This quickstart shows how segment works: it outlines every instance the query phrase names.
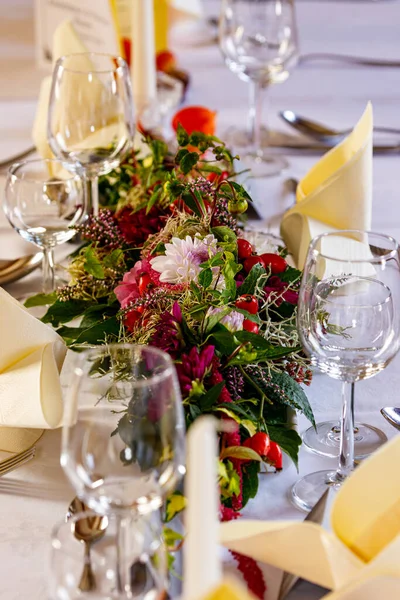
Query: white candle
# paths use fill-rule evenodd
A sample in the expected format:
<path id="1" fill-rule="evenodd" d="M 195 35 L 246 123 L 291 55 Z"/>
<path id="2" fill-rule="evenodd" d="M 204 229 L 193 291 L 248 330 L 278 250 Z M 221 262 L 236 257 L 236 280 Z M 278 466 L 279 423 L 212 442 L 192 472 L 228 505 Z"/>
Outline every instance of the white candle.
<path id="1" fill-rule="evenodd" d="M 153 0 L 132 0 L 132 50 L 133 56 L 131 62 L 131 72 L 135 105 L 138 112 L 139 113 L 156 99 L 156 78 L 155 45 L 154 16 L 154 5 Z"/>
<path id="2" fill-rule="evenodd" d="M 217 450 L 216 421 L 213 417 L 200 417 L 190 428 L 188 436 L 188 452 L 187 471 L 185 490 L 188 501 L 188 506 L 185 513 L 185 527 L 187 531 L 187 535 L 184 545 L 184 559 L 183 596 L 185 600 L 190 600 L 204 596 L 221 582 L 222 570 L 218 547 L 219 539 L 219 492 L 217 482 Z"/>

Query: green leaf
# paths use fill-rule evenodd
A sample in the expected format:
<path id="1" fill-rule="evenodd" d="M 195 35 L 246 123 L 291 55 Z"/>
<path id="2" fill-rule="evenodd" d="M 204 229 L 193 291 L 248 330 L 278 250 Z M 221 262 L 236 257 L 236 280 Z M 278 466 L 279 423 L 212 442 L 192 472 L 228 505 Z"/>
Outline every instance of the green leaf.
<path id="1" fill-rule="evenodd" d="M 180 542 L 184 539 L 183 535 L 167 527 L 163 527 L 163 539 L 166 546 L 173 549 L 176 545 L 176 542 Z"/>
<path id="2" fill-rule="evenodd" d="M 306 395 L 301 386 L 295 381 L 285 372 L 273 372 L 269 375 L 268 371 L 263 370 L 261 367 L 251 367 L 251 370 L 247 371 L 249 376 L 269 399 L 275 402 L 287 405 L 297 410 L 302 411 L 309 421 L 315 426 L 314 415 Z"/>
<path id="3" fill-rule="evenodd" d="M 239 285 L 237 292 L 238 296 L 240 295 L 249 294 L 253 295 L 255 291 L 256 287 L 258 281 L 261 276 L 266 274 L 266 270 L 259 264 L 254 265 L 244 281 L 240 287 Z"/>
<path id="4" fill-rule="evenodd" d="M 112 268 L 118 265 L 123 259 L 124 255 L 123 251 L 119 248 L 117 248 L 103 258 L 103 262 L 104 266 L 108 268 Z"/>
<path id="5" fill-rule="evenodd" d="M 168 148 L 167 144 L 163 141 L 158 139 L 152 139 L 148 142 L 150 147 L 153 155 L 154 161 L 157 164 L 161 164 L 168 153 Z"/>
<path id="6" fill-rule="evenodd" d="M 184 146 L 188 145 L 189 141 L 189 135 L 179 121 L 177 129 L 177 141 L 179 145 L 180 146 Z"/>
<path id="7" fill-rule="evenodd" d="M 202 412 L 209 410 L 218 400 L 223 389 L 226 381 L 222 381 L 214 386 L 203 395 L 202 395 L 198 401 L 198 405 Z"/>
<path id="8" fill-rule="evenodd" d="M 175 161 L 178 165 L 179 164 L 184 156 L 186 156 L 189 152 L 190 151 L 185 148 L 181 148 L 177 153 L 175 157 Z"/>
<path id="9" fill-rule="evenodd" d="M 217 351 L 223 354 L 228 356 L 234 352 L 238 345 L 235 341 L 234 334 L 229 331 L 225 326 L 220 323 L 218 323 L 214 328 L 210 337 L 210 341 L 214 344 Z"/>
<path id="10" fill-rule="evenodd" d="M 249 436 L 253 436 L 257 432 L 256 425 L 249 419 L 243 419 L 236 414 L 232 411 L 224 407 L 218 406 L 218 412 L 222 412 L 228 416 L 240 425 L 245 428 L 249 435 Z"/>
<path id="11" fill-rule="evenodd" d="M 186 175 L 190 172 L 197 163 L 199 159 L 200 155 L 196 152 L 189 152 L 189 153 L 185 155 L 182 159 L 180 163 L 180 168 L 182 172 Z"/>
<path id="12" fill-rule="evenodd" d="M 146 210 L 146 214 L 148 214 L 153 206 L 156 204 L 163 190 L 163 188 L 161 185 L 157 185 L 154 189 L 149 199 Z"/>
<path id="13" fill-rule="evenodd" d="M 105 273 L 101 261 L 97 257 L 93 248 L 88 246 L 84 253 L 85 261 L 83 266 L 85 271 L 97 279 L 105 279 Z"/>
<path id="14" fill-rule="evenodd" d="M 242 484 L 243 506 L 244 507 L 250 499 L 255 498 L 257 494 L 259 485 L 259 478 L 258 476 L 260 468 L 260 463 L 253 461 L 248 463 L 247 463 L 242 466 Z"/>
<path id="15" fill-rule="evenodd" d="M 165 522 L 168 523 L 178 514 L 185 509 L 186 505 L 186 498 L 179 492 L 175 492 L 167 498 L 166 503 L 166 513 Z"/>
<path id="16" fill-rule="evenodd" d="M 241 342 L 250 342 L 255 349 L 268 350 L 272 348 L 272 345 L 261 335 L 249 332 L 245 330 L 235 332 L 235 337 Z"/>
<path id="17" fill-rule="evenodd" d="M 249 419 L 249 417 L 252 421 L 253 414 L 252 416 L 251 411 L 246 411 L 241 405 L 231 402 L 233 403 L 222 403 L 215 407 L 214 410 L 215 412 L 219 412 L 221 411 L 226 413 L 224 414 L 228 414 L 228 412 L 227 411 L 236 413 L 237 414 L 245 418 L 245 419 Z"/>
<path id="18" fill-rule="evenodd" d="M 268 424 L 268 432 L 270 439 L 278 444 L 281 448 L 293 461 L 296 467 L 298 467 L 298 459 L 299 449 L 302 442 L 301 438 L 295 430 Z"/>
<path id="19" fill-rule="evenodd" d="M 118 336 L 120 329 L 120 323 L 115 316 L 96 323 L 90 327 L 86 328 L 79 327 L 75 328 L 71 327 L 62 327 L 56 331 L 65 339 L 69 341 L 69 345 L 92 344 L 94 345 L 103 343 L 108 335 Z"/>
<path id="20" fill-rule="evenodd" d="M 228 242 L 232 243 L 236 245 L 237 243 L 237 237 L 235 233 L 228 227 L 224 226 L 217 226 L 212 228 L 211 227 L 211 231 L 218 240 L 224 242 Z"/>
<path id="21" fill-rule="evenodd" d="M 91 306 L 85 310 L 82 320 L 79 326 L 82 329 L 86 329 L 98 323 L 103 322 L 105 318 L 113 316 L 117 313 L 119 309 L 119 305 L 113 305 L 98 304 Z"/>
<path id="22" fill-rule="evenodd" d="M 206 333 L 210 333 L 212 331 L 216 324 L 220 322 L 223 317 L 230 313 L 232 309 L 230 307 L 226 307 L 221 309 L 221 311 L 215 314 L 210 314 L 206 319 L 206 324 L 205 331 Z"/>
<path id="23" fill-rule="evenodd" d="M 242 446 L 230 446 L 232 447 L 227 447 L 222 451 L 220 455 L 220 459 L 222 460 L 226 458 L 234 458 L 244 460 L 253 460 L 259 462 L 262 460 L 260 456 L 253 449 Z"/>
<path id="24" fill-rule="evenodd" d="M 302 276 L 302 272 L 292 267 L 288 266 L 284 272 L 280 274 L 279 275 L 280 280 L 284 282 L 290 283 L 299 282 Z"/>
<path id="25" fill-rule="evenodd" d="M 198 278 L 199 284 L 205 288 L 205 289 L 209 287 L 212 282 L 213 278 L 213 274 L 211 269 L 210 268 L 206 268 L 201 271 Z"/>
<path id="26" fill-rule="evenodd" d="M 190 192 L 187 191 L 182 194 L 182 198 L 185 203 L 198 217 L 202 217 L 202 212 L 195 199 Z"/>
<path id="27" fill-rule="evenodd" d="M 38 306 L 48 305 L 52 305 L 57 300 L 57 296 L 56 292 L 48 294 L 40 293 L 32 296 L 25 301 L 24 305 L 26 308 L 30 308 Z"/>
<path id="28" fill-rule="evenodd" d="M 82 315 L 88 307 L 92 305 L 91 301 L 77 300 L 71 300 L 64 302 L 57 300 L 48 310 L 41 320 L 45 323 L 49 323 L 53 326 L 56 327 L 63 323 L 67 323 Z"/>
<path id="29" fill-rule="evenodd" d="M 252 203 L 252 199 L 243 186 L 234 181 L 231 181 L 231 183 L 234 188 L 236 192 L 236 193 L 241 195 L 248 201 Z"/>

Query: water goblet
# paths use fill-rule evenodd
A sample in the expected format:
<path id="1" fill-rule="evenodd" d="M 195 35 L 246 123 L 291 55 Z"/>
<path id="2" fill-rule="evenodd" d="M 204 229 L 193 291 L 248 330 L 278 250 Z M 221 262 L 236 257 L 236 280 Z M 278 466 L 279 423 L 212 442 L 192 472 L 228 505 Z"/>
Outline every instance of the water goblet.
<path id="1" fill-rule="evenodd" d="M 241 79 L 249 83 L 250 95 L 249 123 L 248 130 L 244 136 L 234 130 L 232 138 L 234 147 L 238 138 L 244 139 L 244 145 L 251 145 L 253 150 L 241 157 L 252 169 L 253 175 L 261 177 L 279 174 L 287 165 L 287 161 L 282 157 L 265 153 L 262 142 L 262 120 L 261 115 L 263 90 L 273 84 L 283 82 L 288 78 L 290 69 L 294 66 L 297 60 L 297 36 L 293 0 L 222 0 L 219 31 L 219 41 L 221 50 L 228 68 Z"/>
<path id="2" fill-rule="evenodd" d="M 61 57 L 54 66 L 48 113 L 48 139 L 50 147 L 56 157 L 64 161 L 66 168 L 79 174 L 85 185 L 88 213 L 98 214 L 98 176 L 116 168 L 132 147 L 134 132 L 134 112 L 129 67 L 123 58 L 104 54 L 83 53 L 69 55 Z"/>
<path id="3" fill-rule="evenodd" d="M 359 231 L 339 231 L 318 236 L 311 242 L 304 270 L 300 291 L 297 317 L 299 334 L 305 351 L 310 355 L 312 363 L 324 373 L 343 382 L 339 465 L 337 471 L 321 471 L 307 475 L 296 482 L 292 489 L 292 499 L 299 508 L 310 510 L 329 486 L 338 487 L 354 469 L 354 385 L 356 381 L 374 376 L 384 369 L 398 351 L 400 340 L 400 283 L 399 246 L 393 238 L 381 234 Z"/>
<path id="4" fill-rule="evenodd" d="M 42 289 L 44 293 L 52 293 L 55 287 L 54 264 L 54 248 L 58 245 L 62 244 L 71 239 L 75 233 L 74 226 L 79 225 L 85 217 L 84 198 L 82 182 L 78 176 L 61 170 L 63 165 L 57 160 L 48 160 L 37 159 L 14 164 L 8 171 L 5 190 L 4 211 L 10 223 L 22 238 L 38 246 L 43 252 L 42 270 L 43 274 Z M 61 173 L 51 177 L 50 173 Z"/>

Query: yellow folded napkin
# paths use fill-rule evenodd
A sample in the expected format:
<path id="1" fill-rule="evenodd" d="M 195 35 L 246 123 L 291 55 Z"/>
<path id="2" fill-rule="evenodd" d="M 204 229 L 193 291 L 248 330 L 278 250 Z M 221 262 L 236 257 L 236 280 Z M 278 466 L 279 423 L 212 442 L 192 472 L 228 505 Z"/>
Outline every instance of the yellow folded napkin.
<path id="1" fill-rule="evenodd" d="M 0 287 L 0 330 L 2 334 L 2 342 L 0 346 L 0 449 L 11 452 L 18 452 L 31 445 L 41 434 L 42 429 L 53 428 L 59 425 L 62 417 L 62 395 L 59 375 L 66 353 L 66 347 L 61 337 L 51 328 L 35 318 L 18 302 Z M 40 431 L 31 431 L 23 428 L 32 428 Z"/>
<path id="2" fill-rule="evenodd" d="M 321 233 L 344 229 L 354 229 L 369 230 L 371 226 L 372 196 L 372 140 L 373 126 L 372 105 L 368 103 L 365 112 L 349 136 L 326 154 L 321 159 L 298 184 L 296 195 L 296 205 L 286 212 L 281 222 L 281 234 L 298 267 L 303 268 L 309 244 L 312 238 Z"/>
<path id="3" fill-rule="evenodd" d="M 48 76 L 43 79 L 40 90 L 38 104 L 32 132 L 32 138 L 39 154 L 44 158 L 52 158 L 53 154 L 48 143 L 47 128 L 47 119 L 52 77 Z M 54 32 L 53 41 L 53 58 L 54 62 L 64 55 L 87 53 L 88 49 L 82 42 L 70 21 L 66 20 L 60 24 Z M 92 110 L 100 96 L 101 91 L 99 82 L 99 88 L 92 83 L 86 92 L 86 105 L 88 111 Z M 72 97 L 63 97 L 63 103 L 65 107 L 70 101 L 73 104 L 75 100 L 76 89 L 71 90 Z M 58 106 L 59 119 L 62 119 L 62 108 Z M 80 102 L 76 110 L 82 110 L 82 102 Z M 92 120 L 88 119 L 88 129 Z M 82 61 L 89 60 L 83 57 Z M 90 129 L 86 132 L 89 136 Z M 82 120 L 78 121 L 81 125 Z M 73 138 L 69 141 L 73 142 Z"/>
<path id="4" fill-rule="evenodd" d="M 286 522 L 250 521 L 242 520 L 221 524 L 221 543 L 231 549 L 294 574 L 329 589 L 337 590 L 363 579 L 382 575 L 400 578 L 400 468 L 400 436 L 397 436 L 362 464 L 356 470 L 342 486 L 333 503 L 331 516 L 332 532 L 328 532 L 318 525 L 308 522 Z"/>

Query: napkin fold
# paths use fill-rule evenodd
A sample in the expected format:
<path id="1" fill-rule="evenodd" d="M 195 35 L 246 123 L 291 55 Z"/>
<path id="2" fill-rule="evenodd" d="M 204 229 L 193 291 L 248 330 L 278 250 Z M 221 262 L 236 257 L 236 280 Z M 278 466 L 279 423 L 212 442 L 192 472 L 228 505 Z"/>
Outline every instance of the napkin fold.
<path id="1" fill-rule="evenodd" d="M 35 116 L 32 133 L 32 138 L 39 154 L 44 158 L 52 158 L 53 154 L 48 143 L 47 128 L 47 119 L 52 80 L 52 76 L 46 76 L 43 80 L 40 89 L 37 110 Z M 53 61 L 55 62 L 64 55 L 87 53 L 88 50 L 79 37 L 70 20 L 64 20 L 56 29 L 53 36 Z M 89 95 L 86 100 L 89 111 L 91 103 L 95 103 L 98 98 Z M 68 102 L 70 98 L 63 98 L 64 104 Z M 92 93 L 93 86 L 92 84 L 89 89 Z"/>
<path id="2" fill-rule="evenodd" d="M 400 457 L 400 435 L 384 446 L 356 469 L 339 491 L 333 503 L 331 517 L 332 531 L 328 532 L 314 523 L 251 521 L 242 520 L 221 524 L 221 544 L 228 548 L 287 571 L 329 589 L 344 591 L 349 586 L 368 578 L 386 576 L 390 581 L 400 578 L 400 489 L 400 472 L 398 468 Z M 383 594 L 378 596 L 386 599 L 396 597 Z M 341 597 L 333 595 L 332 600 Z"/>
<path id="3" fill-rule="evenodd" d="M 59 425 L 62 417 L 62 394 L 59 375 L 66 353 L 66 347 L 61 337 L 49 327 L 32 316 L 27 309 L 0 287 L 0 330 L 2 334 L 2 343 L 0 347 L 0 450 L 18 452 L 31 445 L 41 434 L 41 429 L 53 428 Z M 23 428 L 32 428 L 39 431 L 28 430 Z"/>
<path id="4" fill-rule="evenodd" d="M 345 229 L 369 230 L 371 226 L 372 200 L 372 144 L 373 122 L 372 106 L 369 102 L 363 115 L 349 136 L 320 159 L 317 163 L 298 184 L 296 194 L 296 204 L 284 214 L 281 225 L 281 234 L 298 267 L 303 269 L 309 244 L 314 237 L 322 233 Z"/>

